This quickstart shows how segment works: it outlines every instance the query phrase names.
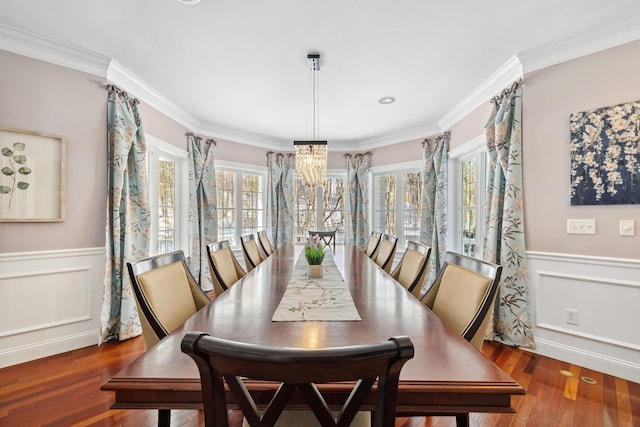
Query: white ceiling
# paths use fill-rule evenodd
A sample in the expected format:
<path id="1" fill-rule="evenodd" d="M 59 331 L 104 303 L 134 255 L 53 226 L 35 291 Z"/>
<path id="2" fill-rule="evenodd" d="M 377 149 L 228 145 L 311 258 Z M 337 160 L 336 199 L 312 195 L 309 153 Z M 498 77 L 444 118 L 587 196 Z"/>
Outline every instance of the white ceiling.
<path id="1" fill-rule="evenodd" d="M 575 45 L 588 38 L 592 41 L 615 32 L 616 25 L 638 27 L 640 7 L 639 0 L 313 0 L 202 0 L 196 5 L 184 5 L 175 0 L 1 0 L 0 25 L 38 35 L 62 45 L 76 46 L 111 58 L 180 111 L 192 130 L 215 137 L 230 137 L 236 141 L 289 146 L 292 140 L 307 138 L 308 52 L 321 53 L 319 80 L 319 137 L 338 147 L 363 147 L 423 137 L 442 131 L 443 121 L 472 93 L 476 92 L 517 55 L 521 73 L 523 58 L 543 51 L 562 59 L 556 46 Z M 396 96 L 397 102 L 390 105 L 377 104 L 382 96 Z"/>

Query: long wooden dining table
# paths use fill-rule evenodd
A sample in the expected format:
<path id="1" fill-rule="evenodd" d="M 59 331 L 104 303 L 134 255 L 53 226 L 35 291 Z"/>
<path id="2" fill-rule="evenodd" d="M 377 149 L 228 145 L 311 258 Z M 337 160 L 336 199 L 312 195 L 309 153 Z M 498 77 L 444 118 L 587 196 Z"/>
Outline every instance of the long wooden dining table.
<path id="1" fill-rule="evenodd" d="M 358 247 L 338 246 L 333 258 L 345 281 L 361 319 L 357 321 L 272 321 L 272 317 L 286 290 L 300 249 L 292 246 L 286 246 L 279 249 L 238 282 L 174 331 L 105 383 L 101 390 L 116 392 L 113 408 L 146 409 L 185 409 L 202 408 L 202 400 L 199 373 L 194 361 L 180 350 L 181 339 L 189 331 L 202 331 L 214 336 L 258 345 L 303 348 L 318 348 L 370 343 L 384 341 L 393 336 L 408 335 L 414 344 L 415 356 L 405 364 L 401 372 L 397 402 L 397 416 L 445 414 L 457 415 L 458 423 L 464 423 L 465 415 L 471 412 L 514 412 L 510 397 L 526 393 L 518 383 L 443 323 L 439 318 L 372 261 Z M 258 403 L 267 403 L 274 386 L 256 381 L 247 384 Z M 322 386 L 328 401 L 337 403 L 347 389 L 343 384 Z M 229 405 L 233 408 L 233 396 L 227 395 Z M 373 408 L 373 400 L 367 404 Z"/>

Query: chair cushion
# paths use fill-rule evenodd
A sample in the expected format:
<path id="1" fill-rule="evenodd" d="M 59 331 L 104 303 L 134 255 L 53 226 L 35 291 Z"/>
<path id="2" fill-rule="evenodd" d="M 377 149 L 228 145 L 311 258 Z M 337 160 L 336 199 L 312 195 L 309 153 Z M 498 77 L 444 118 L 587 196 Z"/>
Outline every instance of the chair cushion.
<path id="1" fill-rule="evenodd" d="M 254 265 L 258 265 L 261 261 L 261 260 L 255 240 L 249 240 L 245 242 L 245 246 L 246 250 L 250 257 L 250 258 L 254 264 Z"/>
<path id="2" fill-rule="evenodd" d="M 425 257 L 424 255 L 411 249 L 407 249 L 405 252 L 397 281 L 407 288 L 411 285 L 418 275 Z"/>
<path id="3" fill-rule="evenodd" d="M 227 287 L 229 287 L 239 280 L 232 254 L 230 248 L 223 248 L 213 253 L 212 256 L 214 265 L 218 273 Z"/>
<path id="4" fill-rule="evenodd" d="M 460 267 L 448 264 L 442 276 L 439 288 L 433 304 L 432 311 L 459 334 L 462 334 L 473 318 L 484 297 L 491 282 L 491 279 Z"/>
<path id="5" fill-rule="evenodd" d="M 178 262 L 149 271 L 138 276 L 138 280 L 145 295 L 150 305 L 156 316 L 164 327 L 170 332 L 180 326 L 197 311 L 196 307 L 190 287 L 187 275 L 181 262 Z"/>
<path id="6" fill-rule="evenodd" d="M 393 243 L 387 240 L 381 241 L 375 261 L 380 267 L 386 262 L 390 255 L 393 248 Z"/>
<path id="7" fill-rule="evenodd" d="M 373 236 L 369 239 L 369 240 L 364 252 L 368 255 L 371 255 L 375 249 L 376 246 L 378 242 L 378 238 Z"/>

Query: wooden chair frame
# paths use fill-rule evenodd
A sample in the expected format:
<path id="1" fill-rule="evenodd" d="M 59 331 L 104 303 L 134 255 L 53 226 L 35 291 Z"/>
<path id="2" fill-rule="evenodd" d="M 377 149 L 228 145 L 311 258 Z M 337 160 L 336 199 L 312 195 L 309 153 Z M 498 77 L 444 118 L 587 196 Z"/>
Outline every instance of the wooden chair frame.
<path id="1" fill-rule="evenodd" d="M 383 234 L 377 231 L 373 231 L 370 237 L 366 243 L 363 249 L 363 250 L 367 256 L 368 255 L 371 259 L 377 249 L 379 245 L 382 235 Z M 373 241 L 375 241 L 375 244 L 369 253 L 368 254 L 367 248 L 368 250 L 369 244 Z"/>
<path id="2" fill-rule="evenodd" d="M 257 239 L 262 249 L 267 255 L 268 256 L 275 252 L 275 248 L 268 237 L 266 231 L 261 231 L 257 232 Z"/>
<path id="3" fill-rule="evenodd" d="M 377 380 L 376 402 L 373 420 L 373 427 L 393 427 L 395 422 L 395 410 L 399 377 L 402 365 L 414 355 L 413 345 L 407 336 L 395 337 L 381 343 L 323 349 L 306 349 L 267 347 L 230 341 L 210 336 L 200 332 L 190 332 L 182 339 L 181 350 L 192 357 L 198 366 L 201 378 L 206 427 L 228 427 L 228 420 L 224 381 L 238 403 L 248 423 L 252 426 L 273 426 L 287 405 L 291 397 L 297 389 L 323 427 L 348 426 L 356 415 Z M 316 384 L 343 381 L 357 381 L 335 420 Z M 241 377 L 257 380 L 282 382 L 264 412 L 260 414 Z"/>
<path id="4" fill-rule="evenodd" d="M 258 265 L 267 258 L 267 254 L 263 250 L 257 240 L 253 234 L 241 236 L 241 243 L 245 260 L 246 267 L 248 272 L 255 268 Z M 253 241 L 256 246 L 258 254 L 259 259 L 255 260 L 249 254 L 246 245 L 248 241 Z"/>
<path id="5" fill-rule="evenodd" d="M 403 256 L 398 264 L 391 274 L 391 275 L 395 280 L 399 279 L 400 272 L 408 250 L 411 250 L 419 253 L 423 255 L 424 259 L 418 270 L 416 275 L 412 282 L 407 284 L 400 283 L 419 300 L 421 296 L 421 286 L 425 279 L 427 272 L 427 267 L 431 252 L 431 248 L 425 245 L 413 241 L 409 241 Z"/>
<path id="6" fill-rule="evenodd" d="M 238 277 L 243 277 L 246 273 L 233 254 L 231 250 L 230 243 L 228 240 L 211 243 L 206 246 L 209 268 L 212 278 L 214 286 L 214 294 L 217 296 L 231 287 L 235 283 L 226 283 L 215 266 L 213 258 L 214 253 L 223 249 L 230 249 L 232 256 L 232 260 Z"/>
<path id="7" fill-rule="evenodd" d="M 397 237 L 392 235 L 382 234 L 379 243 L 378 243 L 374 252 L 371 257 L 372 260 L 377 263 L 376 259 L 381 248 L 383 241 L 388 241 L 392 243 L 392 248 L 388 257 L 379 264 L 378 265 L 384 270 L 388 273 L 390 273 L 393 262 L 395 256 L 397 243 Z"/>
<path id="8" fill-rule="evenodd" d="M 198 286 L 186 263 L 183 251 L 179 250 L 174 252 L 150 257 L 133 262 L 128 262 L 127 267 L 130 279 L 135 296 L 139 311 L 143 313 L 144 319 L 140 319 L 141 323 L 146 323 L 150 328 L 159 340 L 163 338 L 171 332 L 167 330 L 158 318 L 152 309 L 149 301 L 143 291 L 137 276 L 153 270 L 159 268 L 178 262 L 182 264 L 188 279 L 191 291 L 197 306 L 207 303 L 211 301 L 204 291 Z M 158 425 L 170 426 L 171 409 L 158 409 Z"/>

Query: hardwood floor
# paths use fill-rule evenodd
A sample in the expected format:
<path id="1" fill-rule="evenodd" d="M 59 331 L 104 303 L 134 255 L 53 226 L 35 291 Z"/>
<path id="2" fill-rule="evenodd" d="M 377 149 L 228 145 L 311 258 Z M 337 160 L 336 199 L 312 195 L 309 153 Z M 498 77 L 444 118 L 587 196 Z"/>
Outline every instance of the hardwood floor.
<path id="1" fill-rule="evenodd" d="M 143 341 L 140 337 L 121 343 L 108 343 L 98 347 L 90 347 L 6 368 L 0 370 L 0 427 L 60 426 L 156 426 L 158 413 L 153 410 L 110 410 L 113 399 L 112 393 L 100 391 L 101 385 L 145 350 Z M 640 426 L 640 385 L 597 372 L 495 343 L 485 343 L 483 353 L 527 389 L 527 395 L 514 397 L 515 414 L 471 414 L 471 426 L 621 426 Z M 456 424 L 452 417 L 397 418 L 396 427 L 436 426 L 441 427 L 452 427 Z M 201 411 L 173 410 L 172 415 L 172 426 L 200 426 L 204 424 Z M 232 413 L 232 427 L 241 427 L 242 416 L 238 413 Z M 581 377 L 595 379 L 595 384 L 586 383 Z M 562 375 L 562 370 L 574 376 Z"/>

